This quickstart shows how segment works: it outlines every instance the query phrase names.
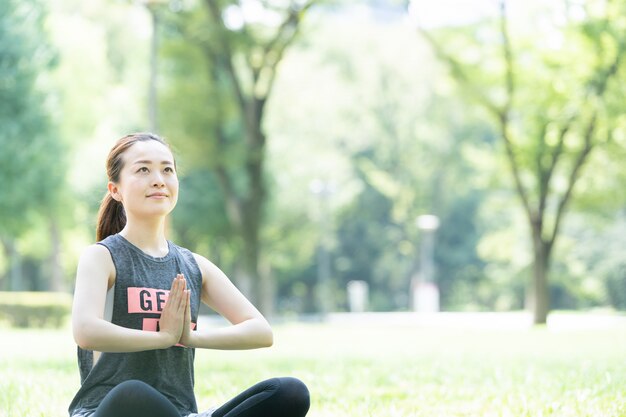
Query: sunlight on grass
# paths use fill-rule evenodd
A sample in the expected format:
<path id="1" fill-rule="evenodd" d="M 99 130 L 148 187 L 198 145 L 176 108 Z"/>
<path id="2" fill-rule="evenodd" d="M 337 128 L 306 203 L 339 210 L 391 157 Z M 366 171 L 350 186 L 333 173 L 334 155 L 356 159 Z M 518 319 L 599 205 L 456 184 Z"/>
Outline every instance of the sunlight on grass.
<path id="1" fill-rule="evenodd" d="M 626 333 L 612 329 L 555 331 L 546 329 L 502 330 L 451 328 L 440 329 L 401 325 L 372 325 L 360 324 L 288 324 L 275 326 L 275 346 L 270 349 L 251 351 L 196 351 L 196 392 L 200 409 L 222 403 L 259 380 L 280 375 L 298 377 L 307 383 L 312 395 L 311 417 L 351 416 L 402 417 L 438 416 L 525 417 L 549 416 L 568 417 L 596 416 L 617 417 L 626 414 L 626 364 L 623 359 L 626 343 Z M 0 417 L 54 417 L 67 415 L 66 408 L 79 384 L 74 345 L 68 330 L 54 331 L 0 329 Z"/>

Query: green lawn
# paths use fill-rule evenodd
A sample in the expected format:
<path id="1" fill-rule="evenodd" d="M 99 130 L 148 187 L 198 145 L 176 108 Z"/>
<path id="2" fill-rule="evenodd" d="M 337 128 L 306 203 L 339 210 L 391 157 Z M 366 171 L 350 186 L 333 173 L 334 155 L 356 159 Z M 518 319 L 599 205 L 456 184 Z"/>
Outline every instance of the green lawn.
<path id="1" fill-rule="evenodd" d="M 356 417 L 461 416 L 533 416 L 591 416 L 614 417 L 626 415 L 626 333 L 623 328 L 588 330 L 519 329 L 515 330 L 493 330 L 449 326 L 437 328 L 406 325 L 354 324 L 290 324 L 275 326 L 275 346 L 267 350 L 231 352 L 213 351 L 197 351 L 196 368 L 196 392 L 200 409 L 223 402 L 259 380 L 278 375 L 294 375 L 307 382 L 312 396 L 311 417 L 352 416 Z M 79 384 L 75 361 L 75 349 L 69 330 L 13 330 L 2 328 L 0 332 L 0 417 L 50 417 L 67 416 L 66 408 Z"/>

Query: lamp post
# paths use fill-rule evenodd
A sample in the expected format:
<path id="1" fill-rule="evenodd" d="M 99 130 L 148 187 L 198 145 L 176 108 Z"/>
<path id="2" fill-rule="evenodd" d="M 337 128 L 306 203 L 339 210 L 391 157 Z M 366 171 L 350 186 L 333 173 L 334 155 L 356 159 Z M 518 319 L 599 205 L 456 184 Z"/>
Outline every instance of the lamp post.
<path id="1" fill-rule="evenodd" d="M 332 296 L 330 289 L 331 274 L 329 244 L 330 232 L 329 228 L 328 201 L 334 192 L 335 188 L 334 183 L 316 179 L 310 182 L 309 188 L 312 194 L 317 197 L 319 204 L 319 215 L 320 239 L 317 256 L 317 299 L 321 314 L 325 315 L 333 309 Z"/>
<path id="2" fill-rule="evenodd" d="M 420 248 L 420 262 L 419 271 L 412 281 L 412 306 L 414 311 L 431 313 L 439 311 L 439 291 L 435 279 L 434 250 L 434 240 L 436 231 L 439 226 L 439 220 L 437 216 L 433 215 L 422 215 L 417 217 L 416 224 L 420 232 L 421 241 Z"/>

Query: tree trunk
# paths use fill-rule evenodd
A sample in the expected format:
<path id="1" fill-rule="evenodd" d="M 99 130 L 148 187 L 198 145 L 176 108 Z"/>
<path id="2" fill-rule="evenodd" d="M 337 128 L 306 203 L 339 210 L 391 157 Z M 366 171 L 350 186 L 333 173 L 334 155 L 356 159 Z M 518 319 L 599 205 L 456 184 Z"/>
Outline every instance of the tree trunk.
<path id="1" fill-rule="evenodd" d="M 533 270 L 532 283 L 529 296 L 530 306 L 534 324 L 546 324 L 549 311 L 550 302 L 548 280 L 550 253 L 550 244 L 546 242 L 542 239 L 541 221 L 532 224 L 533 250 Z"/>
<path id="2" fill-rule="evenodd" d="M 7 259 L 9 268 L 7 276 L 8 278 L 6 286 L 9 291 L 19 291 L 24 287 L 22 286 L 23 278 L 21 255 L 16 246 L 14 240 L 5 238 L 1 239 Z"/>
<path id="3" fill-rule="evenodd" d="M 274 35 L 269 41 L 262 41 L 251 36 L 247 41 L 253 43 L 246 46 L 239 43 L 243 38 L 234 39 L 223 19 L 224 6 L 213 0 L 205 0 L 205 4 L 209 13 L 210 20 L 216 30 L 211 31 L 211 42 L 201 41 L 203 49 L 212 65 L 211 76 L 216 85 L 224 84 L 223 74 L 227 75 L 230 93 L 226 93 L 239 108 L 245 132 L 245 166 L 240 168 L 244 169 L 248 187 L 244 193 L 239 193 L 234 186 L 225 166 L 218 164 L 216 171 L 224 192 L 228 217 L 243 240 L 242 281 L 244 287 L 250 287 L 250 291 L 244 293 L 250 296 L 263 314 L 270 314 L 273 309 L 274 282 L 271 275 L 271 268 L 262 262 L 261 239 L 266 191 L 264 176 L 265 147 L 266 139 L 262 127 L 265 107 L 273 86 L 276 69 L 282 58 L 285 50 L 292 42 L 298 32 L 299 25 L 305 13 L 317 1 L 292 2 L 284 9 L 286 15 L 282 23 L 278 26 Z M 218 151 L 226 151 L 225 127 L 219 126 L 216 133 Z M 248 74 L 244 79 L 236 64 L 238 54 L 246 58 Z M 227 99 L 226 95 L 222 97 L 216 97 L 217 108 L 223 107 Z M 252 33 L 245 30 L 246 38 Z"/>
<path id="4" fill-rule="evenodd" d="M 245 232 L 244 243 L 244 258 L 243 267 L 238 280 L 242 291 L 250 300 L 265 316 L 270 317 L 274 310 L 274 283 L 268 263 L 262 260 L 260 254 L 260 246 L 259 239 L 250 237 L 250 236 L 256 233 L 252 232 Z"/>
<path id="5" fill-rule="evenodd" d="M 546 246 L 544 242 L 539 242 L 538 248 L 535 243 L 533 266 L 533 272 L 531 300 L 533 319 L 533 324 L 547 324 L 550 302 L 550 294 L 548 286 L 548 275 L 549 257 Z"/>

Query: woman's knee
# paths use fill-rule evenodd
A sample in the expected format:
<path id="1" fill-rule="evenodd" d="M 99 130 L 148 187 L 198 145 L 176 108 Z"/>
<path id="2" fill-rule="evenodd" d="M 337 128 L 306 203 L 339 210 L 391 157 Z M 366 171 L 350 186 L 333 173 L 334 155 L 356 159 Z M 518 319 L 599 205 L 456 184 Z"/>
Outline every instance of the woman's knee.
<path id="1" fill-rule="evenodd" d="M 150 385 L 144 382 L 139 380 L 131 379 L 122 382 L 116 386 L 110 391 L 109 395 L 123 395 L 125 396 L 134 397 L 141 393 L 148 391 L 148 392 L 153 389 Z"/>
<path id="2" fill-rule="evenodd" d="M 179 412 L 168 399 L 147 383 L 139 380 L 128 380 L 119 384 L 108 393 L 98 407 L 94 417 L 138 417 L 142 416 L 159 417 L 170 417 L 179 416 Z"/>
<path id="3" fill-rule="evenodd" d="M 128 407 L 132 407 L 149 402 L 156 396 L 159 396 L 158 392 L 148 384 L 139 380 L 126 380 L 116 386 L 109 392 L 105 398 L 109 402 L 113 402 Z"/>
<path id="4" fill-rule="evenodd" d="M 280 396 L 282 404 L 293 410 L 294 415 L 301 416 L 306 415 L 310 406 L 310 394 L 306 385 L 299 379 L 291 377 L 282 377 L 278 379 L 280 383 Z"/>
<path id="5" fill-rule="evenodd" d="M 131 389 L 135 390 L 136 389 L 151 388 L 151 386 L 145 382 L 135 379 L 131 379 L 122 382 L 116 386 L 116 388 L 125 389 Z"/>

